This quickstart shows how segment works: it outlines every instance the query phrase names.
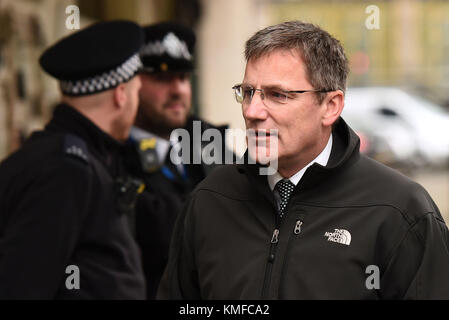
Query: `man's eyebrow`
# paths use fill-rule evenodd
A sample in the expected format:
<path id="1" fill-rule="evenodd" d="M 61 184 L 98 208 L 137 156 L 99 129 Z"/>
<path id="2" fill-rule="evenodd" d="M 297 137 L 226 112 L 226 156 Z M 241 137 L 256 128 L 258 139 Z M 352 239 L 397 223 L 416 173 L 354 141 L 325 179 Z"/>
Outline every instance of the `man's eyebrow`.
<path id="1" fill-rule="evenodd" d="M 286 85 L 279 85 L 274 84 L 270 85 L 266 85 L 262 86 L 263 88 L 272 89 L 278 89 L 286 91 L 288 91 L 288 89 L 284 86 Z"/>
<path id="2" fill-rule="evenodd" d="M 280 84 L 275 83 L 271 84 L 262 85 L 259 87 L 266 89 L 278 89 L 286 91 L 287 91 L 291 89 L 286 88 L 284 84 Z M 249 86 L 255 88 L 257 87 L 251 84 L 246 82 L 242 82 L 241 85 L 242 86 Z"/>

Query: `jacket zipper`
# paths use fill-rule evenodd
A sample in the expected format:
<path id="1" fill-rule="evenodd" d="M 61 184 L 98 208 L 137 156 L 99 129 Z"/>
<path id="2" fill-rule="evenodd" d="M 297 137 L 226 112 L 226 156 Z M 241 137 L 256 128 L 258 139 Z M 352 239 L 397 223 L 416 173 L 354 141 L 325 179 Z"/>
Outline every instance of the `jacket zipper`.
<path id="1" fill-rule="evenodd" d="M 274 244 L 278 243 L 279 229 L 274 229 L 271 241 L 272 244 Z"/>
<path id="2" fill-rule="evenodd" d="M 296 222 L 294 230 L 294 234 L 297 235 L 301 232 L 301 227 L 303 223 L 302 221 L 298 219 Z"/>
<path id="3" fill-rule="evenodd" d="M 272 270 L 275 258 L 276 250 L 279 239 L 280 227 L 281 221 L 280 217 L 276 214 L 275 223 L 275 228 L 272 235 L 270 242 L 270 249 L 268 259 L 268 264 L 267 262 L 265 273 L 263 286 L 262 291 L 262 299 L 266 299 L 267 292 L 268 286 L 271 281 L 271 278 Z"/>
<path id="4" fill-rule="evenodd" d="M 287 246 L 286 252 L 284 258 L 284 264 L 282 268 L 281 274 L 280 285 L 281 287 L 283 284 L 283 276 L 282 276 L 286 271 L 288 260 L 289 249 L 290 249 L 293 238 L 293 237 L 297 238 L 301 232 L 302 231 L 301 228 L 303 224 L 303 220 L 297 218 L 293 232 L 293 235 L 289 237 L 289 240 Z M 280 290 L 282 289 L 280 286 L 279 291 L 279 292 L 283 292 Z"/>

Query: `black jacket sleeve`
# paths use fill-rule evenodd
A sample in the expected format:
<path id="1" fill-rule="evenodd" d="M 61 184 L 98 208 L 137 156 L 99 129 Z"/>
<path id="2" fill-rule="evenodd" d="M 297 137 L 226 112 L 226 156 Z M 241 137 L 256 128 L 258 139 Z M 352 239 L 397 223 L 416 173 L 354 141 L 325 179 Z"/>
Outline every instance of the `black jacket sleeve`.
<path id="1" fill-rule="evenodd" d="M 54 297 L 59 287 L 64 286 L 65 280 L 68 275 L 65 272 L 69 258 L 75 246 L 80 233 L 83 218 L 87 213 L 88 197 L 90 184 L 88 166 L 74 159 L 66 159 L 54 165 L 45 165 L 43 169 L 37 168 L 41 172 L 31 175 L 24 184 L 23 178 L 15 182 L 11 186 L 14 190 L 13 198 L 20 202 L 13 207 L 12 211 L 7 213 L 9 217 L 0 241 L 0 299 L 49 299 Z"/>
<path id="2" fill-rule="evenodd" d="M 427 212 L 411 223 L 407 231 L 393 253 L 384 273 L 381 277 L 380 291 L 382 299 L 449 299 L 449 277 L 447 276 L 449 269 L 449 231 L 436 206 L 429 196 L 427 199 L 433 208 L 432 212 Z M 415 210 L 423 209 L 418 207 Z"/>

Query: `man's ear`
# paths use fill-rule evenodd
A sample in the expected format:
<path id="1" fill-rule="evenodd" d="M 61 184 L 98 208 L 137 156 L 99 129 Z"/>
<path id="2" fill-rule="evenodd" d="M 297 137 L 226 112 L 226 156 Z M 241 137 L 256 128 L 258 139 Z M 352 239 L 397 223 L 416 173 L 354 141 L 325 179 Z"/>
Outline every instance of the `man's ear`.
<path id="1" fill-rule="evenodd" d="M 344 95 L 341 90 L 337 90 L 328 93 L 323 103 L 325 109 L 324 114 L 322 118 L 322 122 L 323 126 L 332 126 L 334 122 L 338 119 L 343 109 L 344 105 Z"/>
<path id="2" fill-rule="evenodd" d="M 117 106 L 121 109 L 125 106 L 127 102 L 126 85 L 125 83 L 120 83 L 114 90 L 114 101 Z"/>

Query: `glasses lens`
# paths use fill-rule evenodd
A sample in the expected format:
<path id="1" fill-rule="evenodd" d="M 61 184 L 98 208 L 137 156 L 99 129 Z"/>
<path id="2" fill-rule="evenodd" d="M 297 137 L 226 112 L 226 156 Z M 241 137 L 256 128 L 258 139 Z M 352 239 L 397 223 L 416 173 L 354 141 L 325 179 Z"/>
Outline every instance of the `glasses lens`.
<path id="1" fill-rule="evenodd" d="M 265 90 L 266 94 L 266 97 L 268 101 L 274 104 L 285 104 L 287 101 L 288 97 L 287 93 L 286 93 L 280 89 L 272 88 Z"/>
<path id="2" fill-rule="evenodd" d="M 250 86 L 246 85 L 247 86 L 242 86 L 242 96 L 243 98 L 242 103 L 249 104 L 250 104 L 253 96 L 255 92 L 255 89 Z"/>
<path id="3" fill-rule="evenodd" d="M 241 85 L 238 85 L 233 87 L 236 100 L 239 103 L 243 103 L 244 97 L 243 93 L 243 89 L 242 89 Z"/>

